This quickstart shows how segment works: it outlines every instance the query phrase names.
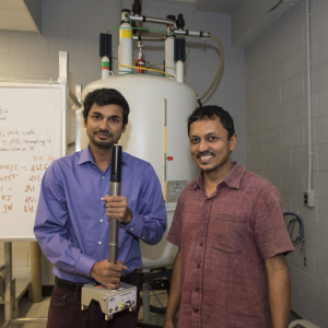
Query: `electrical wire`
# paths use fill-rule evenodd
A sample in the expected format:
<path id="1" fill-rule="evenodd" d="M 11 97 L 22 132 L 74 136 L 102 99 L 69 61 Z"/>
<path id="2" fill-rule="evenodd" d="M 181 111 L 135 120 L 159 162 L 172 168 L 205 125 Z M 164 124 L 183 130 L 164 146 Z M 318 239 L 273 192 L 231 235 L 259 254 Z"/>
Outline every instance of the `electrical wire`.
<path id="1" fill-rule="evenodd" d="M 304 238 L 304 227 L 303 223 L 301 219 L 297 214 L 290 212 L 285 212 L 283 213 L 284 217 L 287 216 L 291 215 L 294 216 L 287 224 L 287 229 L 288 231 L 293 245 L 296 245 L 300 243 Z M 294 240 L 292 240 L 294 231 L 295 223 L 298 222 L 299 224 L 299 230 L 298 234 Z"/>
<path id="2" fill-rule="evenodd" d="M 164 310 L 166 313 L 166 309 L 160 301 L 154 291 L 150 283 L 148 283 L 153 294 L 158 302 Z"/>
<path id="3" fill-rule="evenodd" d="M 135 69 L 139 69 L 147 71 L 153 71 L 161 74 L 165 74 L 169 76 L 173 77 L 175 76 L 168 73 L 162 71 L 146 68 L 144 68 L 133 66 L 122 64 L 119 62 L 118 65 L 123 67 Z"/>
<path id="4" fill-rule="evenodd" d="M 119 75 L 121 76 L 122 75 L 129 75 L 127 74 L 134 75 L 140 75 L 140 73 L 133 72 L 129 71 L 120 70 L 118 71 L 124 73 Z M 144 75 L 150 75 L 159 77 L 163 77 L 162 74 L 163 76 L 163 72 L 161 75 L 153 73 L 144 72 L 144 73 L 141 74 Z"/>
<path id="5" fill-rule="evenodd" d="M 216 83 L 220 75 L 223 68 L 224 58 L 224 50 L 223 45 L 220 39 L 214 35 L 210 34 L 209 36 L 215 40 L 218 44 L 220 48 L 221 55 L 220 64 L 216 74 L 210 86 L 200 98 L 200 100 L 203 100 L 209 93 L 212 89 Z"/>
<path id="6" fill-rule="evenodd" d="M 163 65 L 163 64 L 156 63 L 148 62 L 149 66 L 146 67 L 159 66 L 161 66 L 162 67 L 171 69 L 176 70 L 176 68 L 171 67 Z"/>

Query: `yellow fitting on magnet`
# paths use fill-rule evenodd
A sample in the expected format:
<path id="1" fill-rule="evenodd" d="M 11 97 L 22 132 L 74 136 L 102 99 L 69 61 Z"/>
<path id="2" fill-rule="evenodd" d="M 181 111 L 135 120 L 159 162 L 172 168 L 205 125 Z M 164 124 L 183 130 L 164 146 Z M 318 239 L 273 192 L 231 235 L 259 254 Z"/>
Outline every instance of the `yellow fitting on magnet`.
<path id="1" fill-rule="evenodd" d="M 130 38 L 131 40 L 132 36 L 132 35 L 131 31 L 127 30 L 120 30 L 119 35 L 120 38 Z"/>

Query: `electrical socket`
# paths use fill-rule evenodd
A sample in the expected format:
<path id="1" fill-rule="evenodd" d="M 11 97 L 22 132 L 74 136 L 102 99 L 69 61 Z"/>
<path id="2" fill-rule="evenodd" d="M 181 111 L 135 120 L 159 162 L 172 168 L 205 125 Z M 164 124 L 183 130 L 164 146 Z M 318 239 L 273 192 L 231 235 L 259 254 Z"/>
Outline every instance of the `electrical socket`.
<path id="1" fill-rule="evenodd" d="M 311 208 L 315 207 L 314 206 L 314 191 L 313 189 L 309 189 L 309 190 L 306 191 L 308 192 L 304 192 L 303 201 L 304 206 Z"/>

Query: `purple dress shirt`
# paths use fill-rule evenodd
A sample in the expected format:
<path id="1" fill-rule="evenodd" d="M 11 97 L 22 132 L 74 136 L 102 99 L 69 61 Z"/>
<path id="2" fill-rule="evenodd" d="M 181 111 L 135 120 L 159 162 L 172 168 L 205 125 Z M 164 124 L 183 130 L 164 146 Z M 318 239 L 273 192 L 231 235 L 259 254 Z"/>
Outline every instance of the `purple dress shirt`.
<path id="1" fill-rule="evenodd" d="M 96 261 L 108 259 L 109 224 L 104 203 L 101 198 L 110 193 L 110 176 L 111 166 L 110 162 L 104 174 L 94 162 L 88 146 L 82 151 L 58 159 L 49 166 L 43 178 L 40 193 L 34 231 L 39 244 L 45 255 L 53 265 L 53 274 L 61 279 L 82 283 L 90 283 L 94 281 L 89 274 Z M 166 228 L 166 211 L 160 183 L 154 170 L 150 164 L 126 153 L 122 153 L 122 162 L 121 195 L 127 197 L 128 205 L 132 212 L 132 221 L 127 225 L 119 224 L 118 239 L 118 260 L 122 261 L 129 269 L 122 271 L 123 276 L 141 267 L 142 263 L 139 242 L 141 238 L 145 243 L 153 245 L 161 240 Z"/>

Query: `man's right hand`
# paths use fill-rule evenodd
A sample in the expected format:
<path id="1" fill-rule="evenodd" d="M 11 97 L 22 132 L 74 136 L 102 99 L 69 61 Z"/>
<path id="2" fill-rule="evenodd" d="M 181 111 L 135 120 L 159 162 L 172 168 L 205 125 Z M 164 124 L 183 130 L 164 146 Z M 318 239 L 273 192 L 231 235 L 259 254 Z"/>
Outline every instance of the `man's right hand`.
<path id="1" fill-rule="evenodd" d="M 128 268 L 121 262 L 117 260 L 117 264 L 113 264 L 108 262 L 108 260 L 103 260 L 101 261 L 97 261 L 92 268 L 90 274 L 92 278 L 93 278 L 99 283 L 108 288 L 115 289 L 119 287 L 120 282 L 120 278 L 122 274 L 121 271 Z"/>

